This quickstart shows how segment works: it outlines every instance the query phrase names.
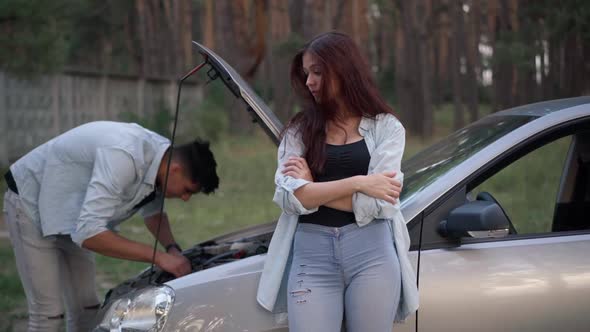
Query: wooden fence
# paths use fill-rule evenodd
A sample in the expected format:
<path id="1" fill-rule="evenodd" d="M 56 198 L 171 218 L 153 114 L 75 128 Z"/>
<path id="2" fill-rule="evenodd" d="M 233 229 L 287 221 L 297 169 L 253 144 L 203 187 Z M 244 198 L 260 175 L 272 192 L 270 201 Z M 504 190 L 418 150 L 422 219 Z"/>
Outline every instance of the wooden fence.
<path id="1" fill-rule="evenodd" d="M 119 77 L 80 73 L 64 73 L 29 79 L 16 78 L 0 71 L 0 167 L 5 167 L 35 147 L 65 131 L 86 122 L 98 120 L 122 120 L 122 114 L 129 112 L 136 114 L 141 119 L 163 109 L 174 111 L 177 93 L 177 83 L 173 81 L 152 79 L 144 80 L 128 77 Z M 188 82 L 183 85 L 182 105 L 191 104 L 196 106 L 202 100 L 202 89 L 200 85 Z"/>

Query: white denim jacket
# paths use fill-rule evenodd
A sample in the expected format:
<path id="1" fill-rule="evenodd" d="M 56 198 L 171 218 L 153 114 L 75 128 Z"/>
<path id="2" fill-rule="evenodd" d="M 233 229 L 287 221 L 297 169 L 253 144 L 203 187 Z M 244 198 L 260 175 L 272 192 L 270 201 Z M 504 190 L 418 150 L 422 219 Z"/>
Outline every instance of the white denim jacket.
<path id="1" fill-rule="evenodd" d="M 286 281 L 290 264 L 292 242 L 298 221 L 299 215 L 314 213 L 318 208 L 306 209 L 293 193 L 309 181 L 302 179 L 297 179 L 282 174 L 282 166 L 290 156 L 303 156 L 303 145 L 300 137 L 293 135 L 295 131 L 291 130 L 284 135 L 278 150 L 278 166 L 275 176 L 276 188 L 273 201 L 281 207 L 282 211 L 269 247 L 258 289 L 257 300 L 262 307 L 273 312 L 286 312 Z M 416 276 L 408 257 L 410 241 L 405 221 L 400 209 L 400 203 L 392 204 L 358 192 L 353 195 L 353 210 L 358 225 L 363 226 L 375 219 L 388 219 L 391 223 L 393 235 L 401 270 L 402 288 L 400 303 L 395 321 L 401 321 L 418 309 L 418 292 L 416 284 Z M 389 114 L 381 114 L 374 118 L 362 118 L 359 127 L 359 133 L 364 139 L 371 157 L 367 174 L 379 173 L 387 171 L 396 171 L 398 180 L 402 181 L 403 175 L 400 170 L 405 143 L 405 130 L 397 118 Z"/>

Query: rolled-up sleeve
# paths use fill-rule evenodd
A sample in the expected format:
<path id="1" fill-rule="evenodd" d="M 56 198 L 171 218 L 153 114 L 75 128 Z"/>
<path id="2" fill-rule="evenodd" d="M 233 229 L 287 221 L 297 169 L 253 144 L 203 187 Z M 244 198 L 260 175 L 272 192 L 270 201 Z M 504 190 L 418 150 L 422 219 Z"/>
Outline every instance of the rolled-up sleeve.
<path id="1" fill-rule="evenodd" d="M 282 210 L 285 214 L 296 215 L 301 215 L 308 214 L 318 211 L 317 207 L 310 209 L 306 209 L 296 197 L 294 193 L 297 189 L 311 182 L 303 179 L 297 179 L 290 176 L 286 176 L 282 174 L 283 165 L 291 156 L 301 157 L 303 154 L 303 146 L 299 136 L 295 134 L 295 130 L 288 130 L 285 134 L 278 149 L 278 164 L 275 176 L 275 184 L 276 186 L 273 200 Z"/>
<path id="2" fill-rule="evenodd" d="M 75 231 L 71 233 L 72 240 L 81 247 L 83 241 L 102 232 L 109 230 L 108 224 L 114 217 L 118 207 L 122 204 L 122 199 L 125 195 L 124 190 L 130 185 L 136 181 L 137 174 L 132 157 L 127 152 L 117 149 L 98 149 L 92 175 L 86 194 L 79 218 L 77 222 Z"/>
<path id="3" fill-rule="evenodd" d="M 369 165 L 368 174 L 382 173 L 388 171 L 394 171 L 397 173 L 395 177 L 398 181 L 403 182 L 403 175 L 401 171 L 401 160 L 403 155 L 405 144 L 405 130 L 401 123 L 392 115 L 387 114 L 377 121 L 375 132 L 375 148 L 371 156 Z M 359 225 L 364 225 L 376 218 L 390 218 L 400 207 L 399 200 L 394 204 L 366 195 L 360 192 L 356 192 L 353 196 L 352 201 L 352 205 L 356 220 Z"/>

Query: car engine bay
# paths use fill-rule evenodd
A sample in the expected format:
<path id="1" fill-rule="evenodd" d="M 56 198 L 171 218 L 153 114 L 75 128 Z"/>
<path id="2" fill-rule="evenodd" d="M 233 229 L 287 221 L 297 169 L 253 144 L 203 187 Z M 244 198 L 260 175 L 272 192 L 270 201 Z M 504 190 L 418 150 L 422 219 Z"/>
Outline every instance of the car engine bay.
<path id="1" fill-rule="evenodd" d="M 192 273 L 240 260 L 247 257 L 266 253 L 273 233 L 260 235 L 233 241 L 209 241 L 196 245 L 189 249 L 183 251 L 183 255 L 188 258 L 192 266 Z M 153 269 L 147 268 L 138 275 L 125 281 L 108 291 L 103 302 L 103 306 L 129 293 L 148 286 L 158 285 L 174 279 L 174 275 L 162 270 L 155 265 Z"/>

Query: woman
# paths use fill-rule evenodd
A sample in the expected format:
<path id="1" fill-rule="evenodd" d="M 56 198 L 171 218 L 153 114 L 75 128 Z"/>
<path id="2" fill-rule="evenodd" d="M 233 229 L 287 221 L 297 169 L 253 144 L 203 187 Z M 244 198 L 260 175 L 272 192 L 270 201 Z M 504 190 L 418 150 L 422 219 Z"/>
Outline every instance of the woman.
<path id="1" fill-rule="evenodd" d="M 292 86 L 303 102 L 302 109 L 290 122 L 285 130 L 278 152 L 279 165 L 275 177 L 276 188 L 274 200 L 283 210 L 272 239 L 258 290 L 258 302 L 269 311 L 282 311 L 282 299 L 287 298 L 289 331 L 340 331 L 344 316 L 348 331 L 391 331 L 394 320 L 402 320 L 418 308 L 418 299 L 415 274 L 408 260 L 409 238 L 403 217 L 399 211 L 400 165 L 405 143 L 405 131 L 379 93 L 359 50 L 350 37 L 340 33 L 330 32 L 316 37 L 295 55 L 291 67 Z"/>

